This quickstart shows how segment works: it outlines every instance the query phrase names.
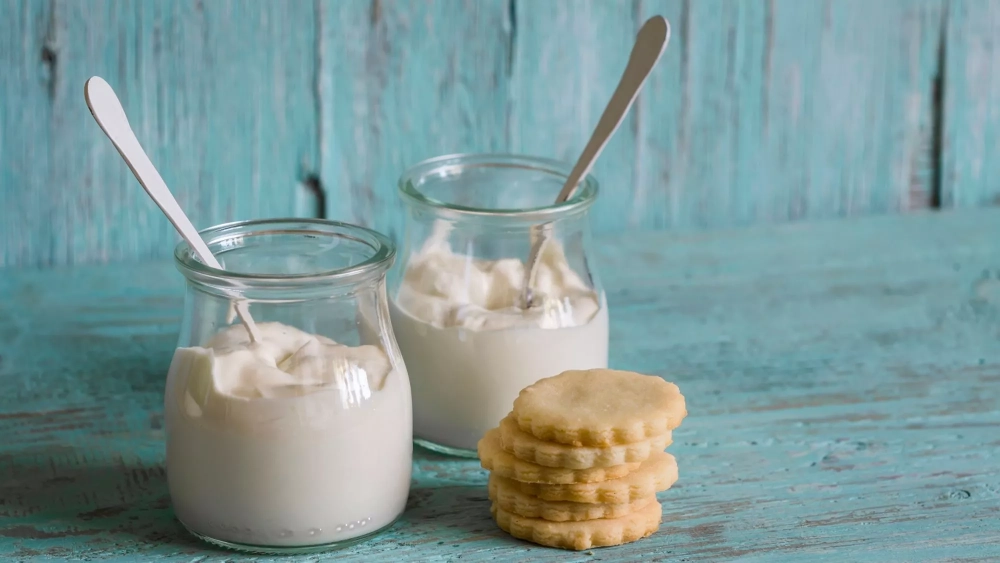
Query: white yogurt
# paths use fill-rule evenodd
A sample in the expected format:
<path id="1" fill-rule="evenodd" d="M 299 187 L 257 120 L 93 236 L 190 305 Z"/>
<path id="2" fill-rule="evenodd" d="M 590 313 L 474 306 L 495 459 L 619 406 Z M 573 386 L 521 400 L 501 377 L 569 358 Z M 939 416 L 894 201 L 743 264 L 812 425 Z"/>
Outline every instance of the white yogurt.
<path id="1" fill-rule="evenodd" d="M 414 436 L 440 445 L 474 451 L 477 441 L 507 415 L 520 390 L 542 378 L 556 375 L 566 370 L 608 367 L 608 315 L 605 300 L 590 289 L 568 265 L 561 245 L 550 241 L 540 255 L 534 288 L 535 306 L 525 311 L 517 306 L 523 282 L 524 264 L 518 259 L 478 260 L 452 252 L 441 237 L 434 237 L 409 260 L 396 298 L 390 303 L 391 322 L 413 384 Z"/>
<path id="2" fill-rule="evenodd" d="M 167 471 L 170 491 L 176 515 L 190 530 L 216 540 L 264 546 L 307 546 L 342 541 L 379 530 L 401 514 L 407 499 L 411 469 L 411 416 L 407 375 L 393 369 L 385 353 L 375 346 L 348 347 L 279 323 L 259 323 L 262 341 L 250 344 L 243 326 L 232 326 L 213 337 L 205 346 L 177 349 L 168 375 L 165 404 L 167 431 Z"/>

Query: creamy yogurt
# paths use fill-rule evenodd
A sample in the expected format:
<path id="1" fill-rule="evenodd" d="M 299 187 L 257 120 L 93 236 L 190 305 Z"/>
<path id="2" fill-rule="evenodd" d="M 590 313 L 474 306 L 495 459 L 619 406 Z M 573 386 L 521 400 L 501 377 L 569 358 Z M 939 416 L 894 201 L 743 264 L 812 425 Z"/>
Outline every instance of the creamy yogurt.
<path id="1" fill-rule="evenodd" d="M 176 515 L 190 530 L 214 540 L 265 546 L 307 546 L 346 540 L 379 530 L 401 515 L 408 495 L 411 467 L 411 415 L 407 375 L 395 370 L 379 346 L 348 346 L 278 323 L 259 323 L 262 341 L 250 344 L 244 327 L 233 325 L 213 337 L 205 346 L 177 349 L 168 374 L 165 404 L 167 430 L 167 477 Z"/>
<path id="2" fill-rule="evenodd" d="M 556 375 L 566 370 L 608 367 L 608 314 L 604 297 L 592 291 L 568 264 L 561 245 L 550 240 L 542 250 L 537 266 L 534 296 L 536 305 L 527 310 L 518 307 L 525 265 L 520 259 L 480 260 L 453 252 L 441 236 L 430 238 L 420 252 L 414 254 L 407 265 L 397 294 L 390 304 L 391 322 L 413 386 L 414 436 L 450 448 L 474 450 L 479 439 L 507 415 L 520 390 L 542 378 Z"/>

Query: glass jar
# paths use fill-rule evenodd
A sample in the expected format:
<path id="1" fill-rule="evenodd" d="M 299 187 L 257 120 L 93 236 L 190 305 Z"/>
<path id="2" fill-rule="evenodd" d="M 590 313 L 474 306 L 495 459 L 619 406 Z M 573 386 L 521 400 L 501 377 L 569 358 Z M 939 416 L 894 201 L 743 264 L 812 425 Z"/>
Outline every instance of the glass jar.
<path id="1" fill-rule="evenodd" d="M 568 165 L 547 159 L 508 155 L 454 155 L 439 157 L 417 164 L 403 175 L 398 186 L 407 210 L 402 258 L 389 279 L 390 309 L 396 337 L 412 378 L 414 405 L 414 433 L 418 444 L 446 454 L 474 457 L 477 441 L 509 413 L 520 390 L 538 380 L 567 370 L 608 367 L 608 314 L 604 293 L 594 269 L 588 211 L 598 195 L 597 181 L 588 175 L 568 202 L 552 204 L 571 170 Z M 533 274 L 531 306 L 526 309 L 522 296 L 526 260 L 537 232 L 548 232 Z"/>
<path id="2" fill-rule="evenodd" d="M 201 234 L 224 270 L 210 268 L 198 260 L 186 242 L 175 248 L 176 264 L 187 280 L 182 329 L 166 383 L 167 478 L 175 513 L 185 527 L 200 538 L 225 547 L 271 553 L 297 553 L 322 550 L 361 539 L 389 526 L 404 510 L 410 484 L 412 449 L 411 395 L 408 377 L 390 326 L 384 278 L 394 259 L 394 245 L 383 235 L 357 226 L 324 220 L 294 219 L 236 222 L 206 229 Z M 237 299 L 246 303 L 260 336 L 254 343 L 234 311 Z"/>

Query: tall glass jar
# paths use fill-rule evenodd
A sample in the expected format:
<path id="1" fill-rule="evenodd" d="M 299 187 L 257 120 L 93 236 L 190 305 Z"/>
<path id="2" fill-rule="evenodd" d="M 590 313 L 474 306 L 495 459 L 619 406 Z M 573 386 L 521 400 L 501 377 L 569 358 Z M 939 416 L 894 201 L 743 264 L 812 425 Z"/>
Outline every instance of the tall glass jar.
<path id="1" fill-rule="evenodd" d="M 588 212 L 598 193 L 597 181 L 588 176 L 568 202 L 553 204 L 571 168 L 557 161 L 514 155 L 452 155 L 432 159 L 416 165 L 403 175 L 398 186 L 407 211 L 402 260 L 389 276 L 390 308 L 395 334 L 412 378 L 414 401 L 414 433 L 418 444 L 443 453 L 474 457 L 477 441 L 508 414 L 520 390 L 540 379 L 568 370 L 608 367 L 608 312 L 603 290 L 595 272 Z M 534 239 L 543 228 L 547 233 L 533 276 L 530 307 L 522 298 L 526 262 Z"/>
<path id="2" fill-rule="evenodd" d="M 403 512 L 409 490 L 412 450 L 411 392 L 408 377 L 390 326 L 384 276 L 394 260 L 395 248 L 386 237 L 365 228 L 331 221 L 296 219 L 237 222 L 207 229 L 201 234 L 224 268 L 215 270 L 199 261 L 185 242 L 175 249 L 176 264 L 187 280 L 182 329 L 166 383 L 167 478 L 175 513 L 186 529 L 203 539 L 226 547 L 272 553 L 318 551 L 365 537 L 387 527 Z M 245 302 L 260 335 L 254 343 L 235 313 L 234 302 Z"/>

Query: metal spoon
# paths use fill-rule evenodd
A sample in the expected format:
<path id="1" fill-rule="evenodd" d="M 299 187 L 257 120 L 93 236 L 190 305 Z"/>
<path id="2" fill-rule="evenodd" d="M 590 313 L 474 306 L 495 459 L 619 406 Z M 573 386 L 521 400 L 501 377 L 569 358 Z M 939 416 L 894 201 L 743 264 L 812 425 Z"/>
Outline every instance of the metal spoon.
<path id="1" fill-rule="evenodd" d="M 84 90 L 86 102 L 95 120 L 113 144 L 138 181 L 202 262 L 213 268 L 223 269 L 180 206 L 141 146 L 131 128 L 121 103 L 110 85 L 100 77 L 94 76 L 86 82 Z M 246 300 L 237 300 L 235 304 L 236 311 L 248 332 L 252 342 L 260 341 L 260 332 L 250 315 Z"/>
<path id="2" fill-rule="evenodd" d="M 617 130 L 634 102 L 647 77 L 662 55 L 669 41 L 670 29 L 668 21 L 661 16 L 654 16 L 645 22 L 639 31 L 625 70 L 593 133 L 567 179 L 554 203 L 558 204 L 567 201 L 575 192 L 580 182 L 591 170 L 596 160 L 610 139 Z M 532 228 L 532 244 L 525 267 L 522 301 L 524 308 L 531 307 L 533 298 L 532 289 L 537 263 L 541 249 L 549 235 L 551 224 L 544 224 Z"/>

